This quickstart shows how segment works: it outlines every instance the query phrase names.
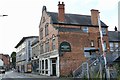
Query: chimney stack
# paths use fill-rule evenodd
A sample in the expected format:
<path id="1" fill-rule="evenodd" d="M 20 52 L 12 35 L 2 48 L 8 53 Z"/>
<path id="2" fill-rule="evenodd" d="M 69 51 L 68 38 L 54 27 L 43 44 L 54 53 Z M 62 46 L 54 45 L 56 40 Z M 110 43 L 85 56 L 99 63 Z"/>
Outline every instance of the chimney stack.
<path id="1" fill-rule="evenodd" d="M 60 22 L 64 22 L 65 18 L 65 9 L 64 7 L 65 5 L 63 1 L 61 5 L 60 1 L 59 0 L 58 7 L 58 21 Z"/>
<path id="2" fill-rule="evenodd" d="M 98 25 L 98 20 L 99 10 L 92 9 L 91 12 L 91 19 L 92 25 Z"/>

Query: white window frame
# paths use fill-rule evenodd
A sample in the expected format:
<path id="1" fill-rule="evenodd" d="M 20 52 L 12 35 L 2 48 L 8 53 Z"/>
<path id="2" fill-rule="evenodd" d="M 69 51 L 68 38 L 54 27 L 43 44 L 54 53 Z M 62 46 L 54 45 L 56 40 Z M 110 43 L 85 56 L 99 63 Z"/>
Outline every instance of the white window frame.
<path id="1" fill-rule="evenodd" d="M 114 51 L 114 43 L 112 42 L 110 42 L 110 51 Z"/>
<path id="2" fill-rule="evenodd" d="M 106 28 L 102 28 L 102 34 L 105 35 L 106 35 Z"/>
<path id="3" fill-rule="evenodd" d="M 85 26 L 82 28 L 83 32 L 88 33 L 88 28 L 89 27 Z"/>

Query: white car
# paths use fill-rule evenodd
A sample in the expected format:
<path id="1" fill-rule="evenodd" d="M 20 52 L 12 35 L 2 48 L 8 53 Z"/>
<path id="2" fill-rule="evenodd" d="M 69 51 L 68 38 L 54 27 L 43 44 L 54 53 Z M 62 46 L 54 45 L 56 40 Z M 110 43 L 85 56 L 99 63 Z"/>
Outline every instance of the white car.
<path id="1" fill-rule="evenodd" d="M 2 67 L 0 67 L 0 74 L 5 74 L 5 69 Z"/>

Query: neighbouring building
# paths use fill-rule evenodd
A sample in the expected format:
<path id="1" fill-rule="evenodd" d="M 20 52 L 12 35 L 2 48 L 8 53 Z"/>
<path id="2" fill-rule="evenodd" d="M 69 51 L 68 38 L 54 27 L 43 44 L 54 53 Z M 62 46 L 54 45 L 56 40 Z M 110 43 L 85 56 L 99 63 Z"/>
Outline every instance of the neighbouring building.
<path id="1" fill-rule="evenodd" d="M 32 48 L 31 47 L 32 41 L 36 39 L 37 38 L 39 37 L 37 36 L 30 36 L 26 37 L 23 37 L 17 45 L 15 46 L 16 50 L 16 68 L 18 72 L 31 72 L 32 70 L 31 62 L 32 54 Z"/>
<path id="2" fill-rule="evenodd" d="M 5 69 L 8 70 L 10 69 L 10 58 L 8 54 L 0 54 L 0 59 L 3 60 Z"/>
<path id="3" fill-rule="evenodd" d="M 120 31 L 109 31 L 108 34 L 109 38 L 110 52 L 112 54 L 110 59 L 114 62 L 120 62 Z"/>
<path id="4" fill-rule="evenodd" d="M 37 37 L 32 43 L 31 45 L 32 49 L 32 57 L 31 62 L 32 60 L 32 72 L 34 72 L 38 73 L 39 71 L 39 56 L 40 52 L 39 47 L 39 38 Z"/>
<path id="5" fill-rule="evenodd" d="M 71 73 L 81 65 L 81 64 L 92 56 L 92 52 L 85 52 L 85 51 L 90 50 L 94 50 L 93 52 L 96 52 L 96 55 L 99 51 L 102 53 L 100 38 L 98 23 L 98 17 L 99 11 L 94 9 L 91 10 L 91 15 L 85 15 L 75 14 L 65 13 L 65 6 L 64 2 L 60 3 L 59 1 L 58 6 L 58 12 L 48 12 L 46 6 L 43 6 L 42 12 L 42 16 L 40 21 L 39 30 L 39 45 L 40 49 L 39 62 L 39 71 L 41 75 L 54 76 L 60 77 L 61 76 L 67 76 L 71 75 Z M 103 37 L 104 42 L 105 50 L 109 52 L 109 48 L 108 31 L 108 27 L 104 22 L 100 21 L 101 22 Z"/>

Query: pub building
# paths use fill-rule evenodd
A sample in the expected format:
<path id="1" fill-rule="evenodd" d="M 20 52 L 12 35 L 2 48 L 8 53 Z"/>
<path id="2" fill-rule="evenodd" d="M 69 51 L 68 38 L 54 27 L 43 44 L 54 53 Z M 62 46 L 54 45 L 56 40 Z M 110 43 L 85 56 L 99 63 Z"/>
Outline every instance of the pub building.
<path id="1" fill-rule="evenodd" d="M 40 50 L 39 61 L 39 72 L 41 75 L 52 76 L 58 76 L 56 77 L 65 76 L 69 76 L 75 70 L 84 62 L 92 56 L 92 52 L 84 52 L 92 49 L 94 52 L 94 53 L 98 54 L 99 51 L 102 51 L 101 46 L 99 30 L 98 21 L 98 17 L 99 11 L 94 9 L 91 9 L 91 15 L 82 15 L 79 13 L 77 14 L 65 13 L 65 6 L 64 2 L 59 2 L 58 5 L 58 12 L 48 12 L 46 6 L 43 6 L 42 10 L 42 14 L 39 26 L 39 46 Z M 106 51 L 109 51 L 108 32 L 108 27 L 104 22 L 100 21 L 101 23 L 103 36 L 104 44 Z"/>

